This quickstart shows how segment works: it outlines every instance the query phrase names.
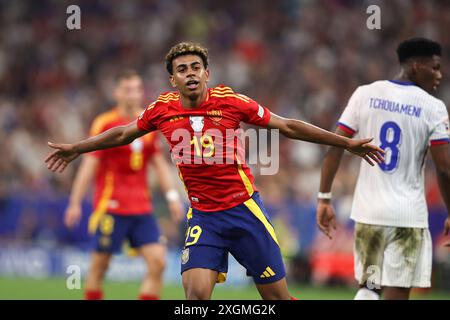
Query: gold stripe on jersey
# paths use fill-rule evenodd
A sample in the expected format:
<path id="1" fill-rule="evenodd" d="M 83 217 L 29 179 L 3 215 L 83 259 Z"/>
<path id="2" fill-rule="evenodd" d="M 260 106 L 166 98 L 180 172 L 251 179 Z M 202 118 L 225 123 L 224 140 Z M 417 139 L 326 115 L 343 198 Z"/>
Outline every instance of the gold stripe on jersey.
<path id="1" fill-rule="evenodd" d="M 177 101 L 180 99 L 176 98 L 171 98 L 166 100 L 162 100 L 160 99 L 156 100 L 156 102 L 167 103 L 171 101 Z"/>
<path id="2" fill-rule="evenodd" d="M 242 165 L 236 154 L 235 155 L 238 166 L 238 172 L 241 178 L 249 196 L 251 197 L 253 195 L 254 191 L 253 186 L 250 180 L 247 176 L 242 168 Z"/>
<path id="3" fill-rule="evenodd" d="M 176 95 L 175 94 L 171 95 L 162 97 L 158 97 L 157 101 L 158 100 L 167 100 L 174 99 L 178 99 L 179 95 Z"/>
<path id="4" fill-rule="evenodd" d="M 235 93 L 232 91 L 211 91 L 211 94 L 220 95 L 230 94 L 234 95 Z"/>
<path id="5" fill-rule="evenodd" d="M 222 90 L 217 90 L 213 89 L 212 91 L 211 89 L 211 94 L 235 94 L 235 92 L 230 89 Z"/>
<path id="6" fill-rule="evenodd" d="M 166 98 L 170 96 L 178 96 L 179 94 L 175 92 L 168 92 L 170 93 L 162 94 L 158 97 L 158 99 L 161 98 Z"/>
<path id="7" fill-rule="evenodd" d="M 171 92 L 166 94 L 162 94 L 157 98 L 166 98 L 172 96 L 177 96 L 180 94 L 176 92 Z"/>
<path id="8" fill-rule="evenodd" d="M 162 100 L 157 100 L 158 103 L 162 103 L 166 104 L 172 101 L 178 101 L 178 99 L 172 99 L 164 101 Z"/>
<path id="9" fill-rule="evenodd" d="M 166 103 L 170 101 L 177 100 L 179 99 L 179 94 L 177 93 L 172 93 L 174 92 L 166 94 L 161 95 L 157 98 L 156 102 L 162 102 Z"/>
<path id="10" fill-rule="evenodd" d="M 223 87 L 216 87 L 211 90 L 213 91 L 230 91 L 234 92 L 233 91 L 230 87 L 225 86 Z"/>
<path id="11" fill-rule="evenodd" d="M 243 97 L 236 94 L 221 94 L 213 93 L 212 92 L 211 97 L 225 98 L 229 97 L 234 98 L 236 98 L 244 102 L 248 103 L 251 102 L 247 99 Z"/>
<path id="12" fill-rule="evenodd" d="M 249 101 L 252 100 L 250 98 L 242 94 L 238 93 L 237 94 L 238 96 Z"/>
<path id="13" fill-rule="evenodd" d="M 170 101 L 175 101 L 179 100 L 179 97 L 178 96 L 174 97 L 176 96 L 172 96 L 167 98 L 161 99 L 159 98 L 155 101 L 157 102 L 161 102 L 166 103 Z"/>
<path id="14" fill-rule="evenodd" d="M 216 87 L 212 89 L 211 88 L 211 92 L 216 93 L 223 93 L 227 92 L 234 93 L 233 89 L 232 89 L 229 87 Z"/>
<path id="15" fill-rule="evenodd" d="M 276 236 L 275 231 L 273 227 L 267 219 L 261 209 L 252 197 L 250 199 L 244 202 L 244 205 L 261 221 L 277 245 L 279 245 L 279 243 Z M 266 268 L 267 272 L 271 272 L 267 270 Z"/>
<path id="16" fill-rule="evenodd" d="M 98 226 L 101 219 L 107 211 L 109 201 L 111 197 L 113 192 L 114 178 L 112 171 L 107 171 L 105 178 L 105 185 L 101 196 L 98 204 L 94 211 L 89 219 L 88 228 L 90 234 L 95 234 Z"/>

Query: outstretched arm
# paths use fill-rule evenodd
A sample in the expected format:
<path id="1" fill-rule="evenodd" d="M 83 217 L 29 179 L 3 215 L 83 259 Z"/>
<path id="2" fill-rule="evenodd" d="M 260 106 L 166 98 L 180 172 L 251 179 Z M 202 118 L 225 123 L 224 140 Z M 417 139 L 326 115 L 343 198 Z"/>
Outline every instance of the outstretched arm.
<path id="1" fill-rule="evenodd" d="M 293 119 L 287 119 L 272 113 L 268 125 L 269 128 L 274 128 L 279 129 L 282 134 L 289 138 L 338 147 L 345 149 L 350 152 L 361 157 L 373 166 L 374 162 L 379 163 L 384 161 L 383 155 L 384 151 L 378 147 L 369 143 L 373 138 L 357 140 L 347 138 L 322 129 L 305 122 Z"/>
<path id="2" fill-rule="evenodd" d="M 446 220 L 444 224 L 444 234 L 448 235 L 450 231 L 450 151 L 449 144 L 443 144 L 439 145 L 431 146 L 430 151 L 434 162 L 436 167 L 437 178 L 441 194 L 447 209 L 449 216 Z M 446 244 L 450 246 L 450 242 Z"/>
<path id="3" fill-rule="evenodd" d="M 72 144 L 57 144 L 49 142 L 48 145 L 56 150 L 47 156 L 45 161 L 49 170 L 62 172 L 70 162 L 77 158 L 80 154 L 97 150 L 105 149 L 125 145 L 130 143 L 135 139 L 148 133 L 139 129 L 135 120 L 129 124 L 124 126 L 118 126 L 110 129 L 100 134 Z"/>

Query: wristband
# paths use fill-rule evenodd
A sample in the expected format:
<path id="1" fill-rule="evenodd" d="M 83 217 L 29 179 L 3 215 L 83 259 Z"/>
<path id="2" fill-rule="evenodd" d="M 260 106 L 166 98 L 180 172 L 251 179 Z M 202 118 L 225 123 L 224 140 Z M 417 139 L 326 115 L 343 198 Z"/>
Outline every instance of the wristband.
<path id="1" fill-rule="evenodd" d="M 168 202 L 177 201 L 180 199 L 179 193 L 174 189 L 168 190 L 165 194 L 166 199 Z"/>
<path id="2" fill-rule="evenodd" d="M 327 200 L 331 200 L 332 196 L 332 193 L 331 192 L 325 193 L 319 192 L 317 196 L 318 199 Z"/>

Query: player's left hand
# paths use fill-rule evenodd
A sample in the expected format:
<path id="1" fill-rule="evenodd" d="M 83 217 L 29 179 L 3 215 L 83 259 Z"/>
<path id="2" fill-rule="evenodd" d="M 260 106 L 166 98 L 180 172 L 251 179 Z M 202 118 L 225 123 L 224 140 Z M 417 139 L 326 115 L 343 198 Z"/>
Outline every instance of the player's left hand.
<path id="1" fill-rule="evenodd" d="M 171 215 L 171 219 L 176 223 L 178 223 L 183 220 L 184 216 L 184 208 L 182 202 L 179 200 L 172 200 L 174 201 L 169 201 L 168 204 L 169 210 Z"/>
<path id="2" fill-rule="evenodd" d="M 374 139 L 372 138 L 367 138 L 359 140 L 350 139 L 348 148 L 346 149 L 350 152 L 361 157 L 366 161 L 373 167 L 375 163 L 379 164 L 385 161 L 383 155 L 385 154 L 384 150 L 377 146 L 373 145 L 369 143 Z"/>
<path id="3" fill-rule="evenodd" d="M 332 230 L 336 230 L 336 217 L 334 209 L 329 200 L 318 200 L 317 208 L 316 213 L 316 219 L 317 225 L 322 232 L 331 240 L 333 235 L 331 234 Z"/>

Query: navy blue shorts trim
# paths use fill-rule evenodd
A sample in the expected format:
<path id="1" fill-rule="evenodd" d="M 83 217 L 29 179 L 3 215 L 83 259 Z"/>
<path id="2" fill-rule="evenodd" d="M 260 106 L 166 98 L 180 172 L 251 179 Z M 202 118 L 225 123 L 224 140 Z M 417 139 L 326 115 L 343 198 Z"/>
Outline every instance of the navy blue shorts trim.
<path id="1" fill-rule="evenodd" d="M 160 233 L 156 217 L 152 214 L 128 215 L 123 215 L 107 213 L 101 219 L 94 236 L 95 247 L 95 251 L 99 252 L 118 253 L 122 250 L 125 240 L 129 241 L 130 247 L 134 248 L 138 248 L 146 244 L 155 243 L 159 243 Z"/>

